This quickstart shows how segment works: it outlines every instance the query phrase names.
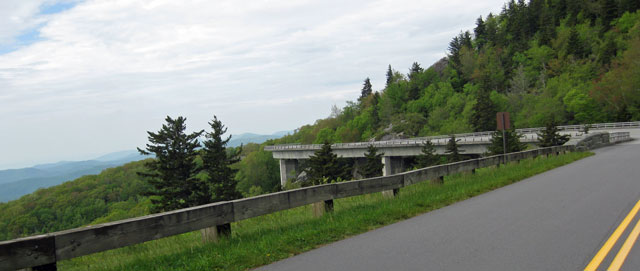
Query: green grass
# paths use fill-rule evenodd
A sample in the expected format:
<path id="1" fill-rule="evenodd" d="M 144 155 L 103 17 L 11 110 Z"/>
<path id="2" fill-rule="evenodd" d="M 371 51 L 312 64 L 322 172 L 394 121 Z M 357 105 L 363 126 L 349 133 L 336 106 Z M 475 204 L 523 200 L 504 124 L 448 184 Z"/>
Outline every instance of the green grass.
<path id="1" fill-rule="evenodd" d="M 243 270 L 263 265 L 295 255 L 314 248 L 433 210 L 518 181 L 542 172 L 567 164 L 591 155 L 593 153 L 570 153 L 565 155 L 525 160 L 504 166 L 480 169 L 474 174 L 459 174 L 445 177 L 444 185 L 434 185 L 426 182 L 402 188 L 398 196 L 392 199 L 385 198 L 379 193 L 334 200 L 334 212 L 319 218 L 313 218 L 310 205 L 245 220 L 232 224 L 232 236 L 217 243 L 202 244 L 198 231 L 86 256 L 58 263 L 59 270 Z"/>

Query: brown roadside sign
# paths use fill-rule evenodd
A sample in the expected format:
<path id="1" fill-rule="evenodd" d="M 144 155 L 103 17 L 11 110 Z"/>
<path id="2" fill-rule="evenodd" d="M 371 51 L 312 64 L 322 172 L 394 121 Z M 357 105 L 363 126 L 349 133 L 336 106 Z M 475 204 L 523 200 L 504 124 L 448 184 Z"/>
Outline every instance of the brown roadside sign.
<path id="1" fill-rule="evenodd" d="M 507 130 L 511 129 L 509 112 L 498 112 L 497 115 L 497 130 Z"/>

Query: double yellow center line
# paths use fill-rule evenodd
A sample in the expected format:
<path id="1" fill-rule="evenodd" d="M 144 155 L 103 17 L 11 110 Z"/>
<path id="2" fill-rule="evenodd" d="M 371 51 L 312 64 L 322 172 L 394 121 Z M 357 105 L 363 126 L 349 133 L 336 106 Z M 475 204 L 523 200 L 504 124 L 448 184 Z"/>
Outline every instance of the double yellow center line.
<path id="1" fill-rule="evenodd" d="M 629 225 L 640 209 L 640 199 L 606 242 L 593 258 L 589 264 L 585 267 L 584 271 L 595 271 L 605 258 Z M 634 227 L 607 270 L 609 271 L 620 270 L 624 262 L 640 234 L 640 220 Z"/>

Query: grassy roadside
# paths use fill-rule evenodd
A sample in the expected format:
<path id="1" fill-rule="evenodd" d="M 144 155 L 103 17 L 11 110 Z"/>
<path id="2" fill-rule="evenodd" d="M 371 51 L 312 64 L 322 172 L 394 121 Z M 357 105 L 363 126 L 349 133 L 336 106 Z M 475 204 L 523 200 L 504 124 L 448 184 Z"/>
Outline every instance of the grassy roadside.
<path id="1" fill-rule="evenodd" d="M 444 185 L 433 185 L 425 182 L 401 189 L 399 195 L 393 199 L 383 198 L 379 193 L 335 200 L 335 211 L 320 218 L 313 218 L 310 205 L 237 222 L 232 224 L 233 233 L 232 238 L 216 243 L 202 244 L 199 232 L 188 233 L 129 247 L 104 252 L 57 263 L 60 270 L 242 270 L 270 263 L 314 248 L 433 210 L 518 181 L 537 174 L 572 162 L 591 155 L 593 153 L 570 153 L 555 157 L 530 159 L 497 168 L 486 168 L 477 170 L 475 174 L 459 174 L 445 177 Z"/>

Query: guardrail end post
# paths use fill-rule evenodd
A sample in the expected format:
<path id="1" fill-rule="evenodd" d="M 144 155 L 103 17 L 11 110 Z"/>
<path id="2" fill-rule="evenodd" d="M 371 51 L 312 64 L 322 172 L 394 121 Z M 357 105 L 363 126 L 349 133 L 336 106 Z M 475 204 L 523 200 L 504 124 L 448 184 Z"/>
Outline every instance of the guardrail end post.
<path id="1" fill-rule="evenodd" d="M 444 176 L 441 176 L 435 179 L 430 180 L 431 183 L 434 184 L 443 184 L 444 182 Z"/>
<path id="2" fill-rule="evenodd" d="M 57 271 L 57 264 L 55 263 L 51 263 L 49 264 L 38 266 L 33 267 L 29 269 L 22 269 L 24 270 L 41 271 Z"/>
<path id="3" fill-rule="evenodd" d="M 390 190 L 384 191 L 382 191 L 382 193 L 383 197 L 388 198 L 392 198 L 396 196 L 399 192 L 399 190 L 398 188 Z"/>
<path id="4" fill-rule="evenodd" d="M 334 208 L 334 204 L 333 200 L 329 199 L 331 200 L 327 200 L 319 202 L 313 203 L 312 206 L 313 216 L 317 218 L 322 216 L 326 213 L 328 212 L 332 212 Z"/>
<path id="5" fill-rule="evenodd" d="M 213 242 L 217 242 L 222 238 L 227 238 L 231 236 L 231 226 L 230 222 L 225 224 L 219 225 L 212 227 L 201 229 L 202 240 L 204 243 Z"/>

